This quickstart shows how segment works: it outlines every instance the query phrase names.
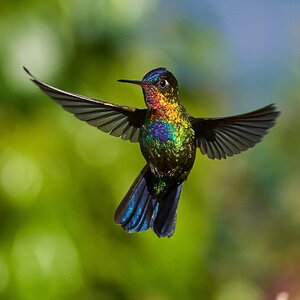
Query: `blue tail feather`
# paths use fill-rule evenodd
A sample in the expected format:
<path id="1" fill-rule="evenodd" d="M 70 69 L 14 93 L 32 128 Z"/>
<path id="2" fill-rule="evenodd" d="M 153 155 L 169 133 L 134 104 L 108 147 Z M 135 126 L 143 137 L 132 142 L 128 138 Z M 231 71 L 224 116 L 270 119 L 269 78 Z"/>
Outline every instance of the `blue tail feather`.
<path id="1" fill-rule="evenodd" d="M 133 209 L 133 210 L 126 220 L 126 223 L 123 224 L 123 228 L 126 230 L 133 230 L 138 227 L 143 218 L 144 212 L 145 214 L 145 209 L 148 205 L 148 199 L 149 193 L 147 192 L 146 185 L 142 184 L 140 184 L 136 191 L 135 190 L 134 196 L 132 196 L 130 201 L 134 204 Z M 140 186 L 142 186 L 141 191 L 141 193 L 137 193 L 137 190 L 138 192 Z"/>
<path id="2" fill-rule="evenodd" d="M 136 232 L 144 231 L 150 228 L 160 237 L 171 236 L 175 230 L 176 220 L 176 212 L 181 190 L 182 184 L 176 185 L 161 197 L 157 198 L 153 193 L 152 180 L 151 181 L 152 175 L 148 164 L 140 173 L 115 212 L 114 219 L 116 223 L 121 225 L 123 229 L 131 233 Z"/>
<path id="3" fill-rule="evenodd" d="M 123 229 L 132 232 L 144 231 L 148 229 L 150 225 L 153 209 L 152 202 L 153 198 L 149 191 L 146 179 L 150 171 L 147 165 L 141 172 L 138 176 L 128 192 L 120 204 L 115 213 L 114 219 L 116 223 L 121 225 Z"/>
<path id="4" fill-rule="evenodd" d="M 152 228 L 156 234 L 160 237 L 171 237 L 174 232 L 176 224 L 176 213 L 179 200 L 182 187 L 182 184 L 178 185 L 175 185 L 167 194 L 159 204 L 159 208 L 155 219 Z"/>
<path id="5" fill-rule="evenodd" d="M 129 232 L 131 233 L 134 232 L 138 232 L 147 230 L 150 226 L 151 219 L 153 210 L 152 207 L 152 198 L 150 194 L 146 195 L 145 204 L 142 209 L 141 214 L 136 217 L 137 221 L 134 223 L 134 227 L 129 228 Z M 122 227 L 127 230 L 127 224 L 126 227 Z"/>

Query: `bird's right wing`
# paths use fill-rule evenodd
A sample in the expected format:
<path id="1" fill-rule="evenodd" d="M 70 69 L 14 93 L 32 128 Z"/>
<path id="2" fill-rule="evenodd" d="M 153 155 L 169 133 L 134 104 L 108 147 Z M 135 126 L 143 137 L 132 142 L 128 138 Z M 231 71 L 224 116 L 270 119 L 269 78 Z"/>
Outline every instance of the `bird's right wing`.
<path id="1" fill-rule="evenodd" d="M 132 142 L 138 142 L 139 140 L 141 127 L 144 123 L 145 118 L 147 111 L 146 109 L 140 109 L 114 104 L 108 102 L 102 101 L 72 93 L 61 90 L 45 83 L 37 79 L 24 67 L 24 69 L 28 74 L 33 82 L 47 95 L 60 105 L 66 110 L 74 114 L 78 118 L 103 131 L 117 137 L 120 137 L 125 140 L 129 140 Z"/>
<path id="2" fill-rule="evenodd" d="M 263 136 L 267 134 L 269 129 L 274 126 L 276 120 L 280 113 L 274 104 L 272 104 L 257 110 L 243 114 L 228 117 L 212 118 L 199 118 L 189 117 L 195 133 L 196 146 L 200 148 L 202 154 L 206 154 L 211 159 L 220 159 L 232 156 L 248 149 L 254 146 L 262 140 Z"/>

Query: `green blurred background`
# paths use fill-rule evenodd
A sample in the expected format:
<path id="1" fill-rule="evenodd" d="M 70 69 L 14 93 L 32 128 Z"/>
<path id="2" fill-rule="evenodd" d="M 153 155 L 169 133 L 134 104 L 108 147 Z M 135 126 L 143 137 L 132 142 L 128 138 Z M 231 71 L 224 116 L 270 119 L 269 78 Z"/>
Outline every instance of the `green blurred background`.
<path id="1" fill-rule="evenodd" d="M 296 1 L 258 1 L 134 0 L 50 1 L 0 1 L 0 274 L 0 299 L 182 299 L 251 300 L 274 299 L 286 300 L 287 291 L 293 300 L 300 299 L 300 100 L 300 42 L 300 4 Z M 46 97 L 30 81 L 22 68 L 24 64 L 39 79 L 67 90 L 117 103 L 143 108 L 144 104 L 140 88 L 118 83 L 118 78 L 139 79 L 152 68 L 165 66 L 175 74 L 180 84 L 182 101 L 190 113 L 196 116 L 220 116 L 244 112 L 274 102 L 282 112 L 277 124 L 263 142 L 250 151 L 224 161 L 212 161 L 198 154 L 193 170 L 184 186 L 178 212 L 177 228 L 172 239 L 158 239 L 151 231 L 129 235 L 113 223 L 114 211 L 144 164 L 138 145 L 107 135 L 76 119 Z"/>

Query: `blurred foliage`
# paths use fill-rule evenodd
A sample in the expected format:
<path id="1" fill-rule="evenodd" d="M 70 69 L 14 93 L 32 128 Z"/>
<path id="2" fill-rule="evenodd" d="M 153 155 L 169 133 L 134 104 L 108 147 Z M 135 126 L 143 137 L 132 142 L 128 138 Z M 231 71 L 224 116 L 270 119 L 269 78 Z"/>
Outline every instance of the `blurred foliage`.
<path id="1" fill-rule="evenodd" d="M 233 59 L 220 32 L 212 26 L 192 19 L 169 2 L 134 0 L 55 1 L 49 2 L 27 0 L 0 2 L 0 87 L 1 91 L 0 122 L 0 299 L 183 299 L 251 300 L 272 299 L 281 291 L 286 291 L 295 299 L 300 299 L 300 206 L 299 71 L 295 71 L 290 83 L 278 92 L 282 114 L 277 125 L 261 144 L 251 151 L 225 161 L 210 161 L 199 153 L 193 169 L 184 187 L 178 212 L 178 222 L 175 234 L 171 239 L 158 239 L 151 231 L 140 234 L 127 234 L 113 223 L 113 212 L 145 163 L 138 146 L 104 134 L 79 121 L 59 108 L 31 84 L 21 67 L 25 65 L 39 78 L 64 89 L 129 106 L 144 107 L 140 88 L 116 83 L 119 78 L 139 79 L 153 67 L 166 66 L 179 78 L 183 102 L 191 114 L 201 116 L 224 115 L 243 111 L 230 100 L 235 91 L 228 92 L 227 78 Z"/>

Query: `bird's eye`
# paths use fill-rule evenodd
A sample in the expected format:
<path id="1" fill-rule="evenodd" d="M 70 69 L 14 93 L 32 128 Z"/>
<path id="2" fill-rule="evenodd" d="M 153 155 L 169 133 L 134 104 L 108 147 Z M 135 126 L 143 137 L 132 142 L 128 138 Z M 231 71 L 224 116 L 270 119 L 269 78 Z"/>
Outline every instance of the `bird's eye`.
<path id="1" fill-rule="evenodd" d="M 159 81 L 159 85 L 162 89 L 163 88 L 165 87 L 169 84 L 167 80 L 163 79 Z"/>

